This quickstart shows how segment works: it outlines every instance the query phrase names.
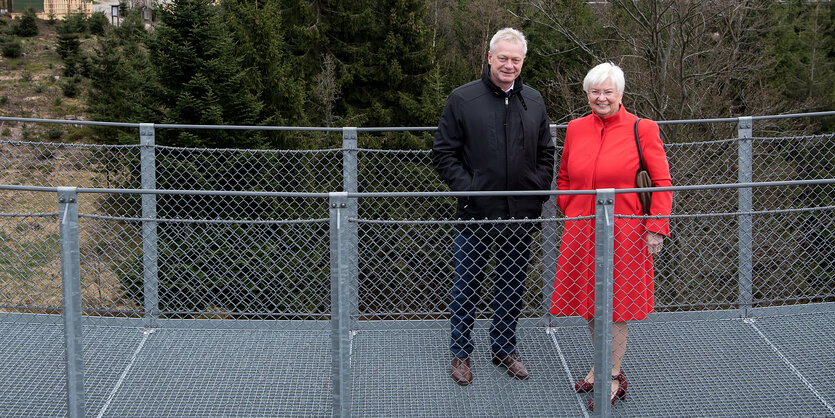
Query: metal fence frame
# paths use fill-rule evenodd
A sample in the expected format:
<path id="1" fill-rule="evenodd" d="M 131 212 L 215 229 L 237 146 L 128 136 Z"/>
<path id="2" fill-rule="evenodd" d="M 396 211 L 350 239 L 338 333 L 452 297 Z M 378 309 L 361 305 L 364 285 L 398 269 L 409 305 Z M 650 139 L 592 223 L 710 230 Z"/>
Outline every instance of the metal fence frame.
<path id="1" fill-rule="evenodd" d="M 597 206 L 596 223 L 596 292 L 595 311 L 604 314 L 595 316 L 595 346 L 602 348 L 594 351 L 595 381 L 607 381 L 611 363 L 612 303 L 612 276 L 614 221 L 614 195 L 620 193 L 633 193 L 641 189 L 606 189 L 589 191 L 383 193 L 357 193 L 357 131 L 431 131 L 435 127 L 395 128 L 313 128 L 112 123 L 0 117 L 0 121 L 35 122 L 130 127 L 139 129 L 141 156 L 141 189 L 88 189 L 69 187 L 0 186 L 4 190 L 25 190 L 57 193 L 61 255 L 68 411 L 71 417 L 85 416 L 84 376 L 81 331 L 82 316 L 79 248 L 78 193 L 125 193 L 142 195 L 142 230 L 144 293 L 144 327 L 151 329 L 159 326 L 156 196 L 160 194 L 196 194 L 318 197 L 329 199 L 331 290 L 331 318 L 333 402 L 333 416 L 349 416 L 351 409 L 351 371 L 350 356 L 351 332 L 355 327 L 358 271 L 356 249 L 358 244 L 357 199 L 364 197 L 453 196 L 540 194 L 595 194 Z M 342 132 L 343 191 L 328 193 L 280 193 L 156 190 L 155 150 L 155 128 L 194 129 L 299 130 Z M 737 304 L 740 318 L 748 317 L 752 304 L 753 187 L 835 183 L 835 179 L 803 181 L 752 183 L 753 120 L 835 115 L 835 111 L 799 114 L 684 121 L 662 121 L 658 124 L 709 123 L 721 122 L 738 123 L 738 184 L 728 185 L 678 186 L 659 190 L 694 190 L 714 188 L 737 188 L 739 213 L 738 244 L 739 297 Z M 553 277 L 556 270 L 556 242 L 543 245 L 543 277 Z M 607 391 L 597 391 L 594 396 L 596 416 L 608 416 L 610 412 Z M 552 284 L 547 282 L 543 288 L 543 303 L 546 307 L 550 300 L 548 291 Z M 542 218 L 555 218 L 556 206 L 549 205 Z M 566 125 L 552 126 L 552 136 L 556 138 L 556 131 Z M 553 223 L 545 222 L 543 228 L 555 228 Z"/>
<path id="2" fill-rule="evenodd" d="M 352 400 L 351 341 L 357 296 L 356 287 L 351 285 L 356 281 L 356 233 L 356 219 L 351 217 L 357 207 L 350 202 L 366 197 L 455 196 L 518 195 L 529 194 L 594 194 L 596 203 L 596 254 L 595 293 L 604 297 L 595 297 L 595 311 L 604 313 L 595 316 L 595 347 L 600 347 L 594 353 L 595 379 L 608 380 L 607 371 L 611 369 L 613 260 L 614 218 L 614 199 L 616 194 L 633 193 L 642 189 L 600 189 L 592 191 L 481 192 L 391 193 L 358 193 L 336 192 L 328 193 L 330 216 L 331 315 L 333 410 L 335 416 L 350 416 Z M 88 189 L 68 187 L 51 188 L 24 186 L 0 186 L 0 190 L 24 190 L 56 193 L 59 215 L 63 300 L 63 311 L 66 363 L 67 395 L 69 416 L 84 417 L 84 371 L 81 324 L 82 320 L 81 281 L 80 273 L 78 193 L 137 193 L 151 197 L 164 193 L 250 195 L 255 193 L 237 192 L 176 191 L 113 189 Z M 835 179 L 798 181 L 745 183 L 728 185 L 678 186 L 655 189 L 659 191 L 676 191 L 727 188 L 747 189 L 763 187 L 822 184 L 835 184 Z M 594 401 L 599 407 L 594 410 L 596 416 L 608 416 L 610 412 L 607 391 L 596 391 Z M 741 296 L 738 302 L 740 319 L 748 316 L 750 301 Z M 147 314 L 144 322 L 149 329 L 160 326 L 155 316 L 148 321 Z M 288 193 L 266 193 L 267 195 L 286 196 Z M 307 194 L 306 197 L 322 197 L 322 194 Z M 744 213 L 739 216 L 752 216 L 752 212 Z M 741 272 L 740 283 L 744 280 Z"/>

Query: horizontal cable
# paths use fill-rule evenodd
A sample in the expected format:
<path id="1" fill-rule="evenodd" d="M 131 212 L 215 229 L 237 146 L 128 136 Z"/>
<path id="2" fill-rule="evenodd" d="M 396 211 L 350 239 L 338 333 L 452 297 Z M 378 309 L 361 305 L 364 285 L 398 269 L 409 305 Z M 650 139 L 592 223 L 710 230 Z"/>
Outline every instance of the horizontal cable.
<path id="1" fill-rule="evenodd" d="M 161 150 L 180 151 L 185 151 L 198 153 L 219 152 L 232 152 L 258 154 L 305 154 L 328 153 L 338 153 L 346 150 L 342 148 L 316 149 L 310 150 L 282 150 L 260 149 L 223 148 L 194 148 L 178 147 L 158 145 L 153 145 L 153 147 Z M 161 158 L 158 154 L 156 157 Z"/>
<path id="2" fill-rule="evenodd" d="M 135 144 L 118 145 L 90 144 L 59 143 L 49 142 L 18 141 L 4 140 L 0 140 L 0 144 L 23 146 L 52 146 L 60 148 L 133 148 L 141 148 L 143 145 Z"/>
<path id="3" fill-rule="evenodd" d="M 27 214 L 7 213 L 9 214 L 4 213 L 0 213 L 0 217 L 55 217 L 59 215 L 59 213 L 57 212 L 53 212 L 49 213 L 35 213 Z"/>
<path id="4" fill-rule="evenodd" d="M 74 189 L 78 194 L 88 193 L 111 194 L 146 194 L 169 195 L 195 195 L 218 196 L 255 197 L 288 197 L 311 198 L 328 198 L 331 193 L 295 192 L 239 191 L 205 190 L 178 190 L 156 189 L 134 189 L 112 188 L 83 188 L 79 187 Z M 57 193 L 59 187 L 30 186 L 10 185 L 0 185 L 0 190 L 34 191 L 39 192 L 52 192 Z"/>
<path id="5" fill-rule="evenodd" d="M 615 218 L 632 219 L 667 219 L 690 218 L 728 217 L 746 215 L 764 215 L 809 212 L 833 210 L 835 206 L 822 206 L 820 207 L 792 208 L 788 209 L 765 210 L 757 211 L 735 212 L 713 213 L 703 213 L 676 215 L 645 216 L 627 215 L 621 215 L 615 214 Z"/>
<path id="6" fill-rule="evenodd" d="M 188 195 L 264 197 L 328 198 L 333 194 L 345 194 L 348 198 L 423 197 L 457 197 L 480 196 L 518 196 L 597 195 L 597 190 L 533 190 L 499 191 L 399 192 L 332 192 L 328 193 L 298 192 L 238 191 L 206 190 L 131 189 L 113 188 L 80 188 L 75 188 L 76 193 L 129 194 Z M 654 192 L 752 188 L 835 184 L 835 178 L 825 179 L 738 183 L 658 187 L 648 188 L 632 188 L 614 189 L 614 193 L 619 194 L 647 191 Z M 28 186 L 14 185 L 0 185 L 0 190 L 9 190 L 57 192 L 59 187 Z"/>
<path id="7" fill-rule="evenodd" d="M 274 225 L 320 223 L 328 223 L 330 218 L 290 220 L 236 220 L 214 219 L 176 219 L 154 218 L 139 218 L 95 215 L 79 214 L 79 218 L 84 218 L 114 221 L 139 222 L 174 223 L 190 223 L 213 224 L 269 224 Z"/>
<path id="8" fill-rule="evenodd" d="M 584 216 L 586 217 L 568 218 L 535 218 L 513 219 L 498 219 L 492 220 L 488 219 L 474 220 L 465 220 L 461 219 L 449 220 L 378 220 L 355 218 L 348 218 L 348 221 L 353 222 L 367 224 L 427 224 L 448 225 L 467 224 L 465 225 L 480 224 L 491 225 L 502 224 L 537 223 L 542 222 L 588 220 L 595 219 L 595 216 Z"/>
<path id="9" fill-rule="evenodd" d="M 178 129 L 244 130 L 295 131 L 341 132 L 345 129 L 355 129 L 360 132 L 413 131 L 432 131 L 437 130 L 437 126 L 414 127 L 308 127 L 245 125 L 212 125 L 190 124 L 163 124 L 147 123 L 155 128 Z M 41 123 L 52 123 L 65 124 L 139 128 L 141 123 L 87 121 L 35 118 L 0 117 L 0 121 L 7 121 Z M 821 111 L 790 114 L 755 116 L 749 117 L 752 121 L 809 117 L 821 117 L 835 115 L 835 111 Z M 740 117 L 731 117 L 729 118 L 721 118 L 657 121 L 660 124 L 684 124 L 707 123 L 735 123 L 739 121 Z M 551 124 L 552 127 L 561 128 L 566 128 L 568 124 Z"/>

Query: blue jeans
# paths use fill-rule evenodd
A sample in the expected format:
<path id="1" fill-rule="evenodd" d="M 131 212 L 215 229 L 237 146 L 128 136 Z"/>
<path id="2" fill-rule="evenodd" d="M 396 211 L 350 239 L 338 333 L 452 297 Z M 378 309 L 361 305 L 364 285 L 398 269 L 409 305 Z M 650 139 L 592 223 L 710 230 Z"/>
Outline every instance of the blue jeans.
<path id="1" fill-rule="evenodd" d="M 492 353 L 503 355 L 516 353 L 516 328 L 521 309 L 530 249 L 531 236 L 529 232 L 524 232 L 493 236 L 486 234 L 475 235 L 460 230 L 455 237 L 453 250 L 455 277 L 451 293 L 450 309 L 451 313 L 451 351 L 453 356 L 461 358 L 468 357 L 473 351 L 471 333 L 474 323 L 476 306 L 479 302 L 479 294 L 488 258 L 494 247 L 496 262 L 492 307 L 493 315 L 489 333 Z"/>

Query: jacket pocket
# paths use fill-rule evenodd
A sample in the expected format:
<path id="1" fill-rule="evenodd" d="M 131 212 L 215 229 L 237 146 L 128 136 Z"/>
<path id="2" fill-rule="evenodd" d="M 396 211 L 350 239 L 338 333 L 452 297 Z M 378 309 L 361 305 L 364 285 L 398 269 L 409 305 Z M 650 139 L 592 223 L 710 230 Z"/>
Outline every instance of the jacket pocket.
<path id="1" fill-rule="evenodd" d="M 479 172 L 476 168 L 476 170 L 473 170 L 472 177 L 470 184 L 467 190 L 470 191 L 477 191 L 479 190 L 478 185 L 479 176 Z"/>

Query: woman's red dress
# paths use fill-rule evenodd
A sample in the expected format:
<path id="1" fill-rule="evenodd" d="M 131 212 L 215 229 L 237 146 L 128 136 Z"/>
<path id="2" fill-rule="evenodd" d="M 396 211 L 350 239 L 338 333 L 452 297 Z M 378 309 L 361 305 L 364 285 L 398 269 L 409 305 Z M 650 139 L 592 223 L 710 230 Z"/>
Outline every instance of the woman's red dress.
<path id="1" fill-rule="evenodd" d="M 634 188 L 639 162 L 634 136 L 634 123 L 638 119 L 621 105 L 617 113 L 604 119 L 594 114 L 571 121 L 568 125 L 557 181 L 558 190 L 588 190 L 608 188 Z M 637 193 L 616 194 L 614 209 L 615 215 L 613 321 L 641 320 L 654 310 L 654 287 L 652 257 L 648 252 L 645 235 L 649 231 L 669 236 L 669 219 L 623 219 L 617 215 L 643 215 Z M 595 224 L 594 219 L 565 221 L 550 312 L 557 315 L 578 315 L 590 320 L 594 316 Z M 668 162 L 663 147 L 658 126 L 654 121 L 641 119 L 639 130 L 644 163 L 656 187 L 671 186 Z M 596 215 L 594 195 L 558 195 L 558 204 L 564 215 L 570 218 Z M 651 215 L 670 215 L 672 203 L 672 192 L 653 192 Z"/>

